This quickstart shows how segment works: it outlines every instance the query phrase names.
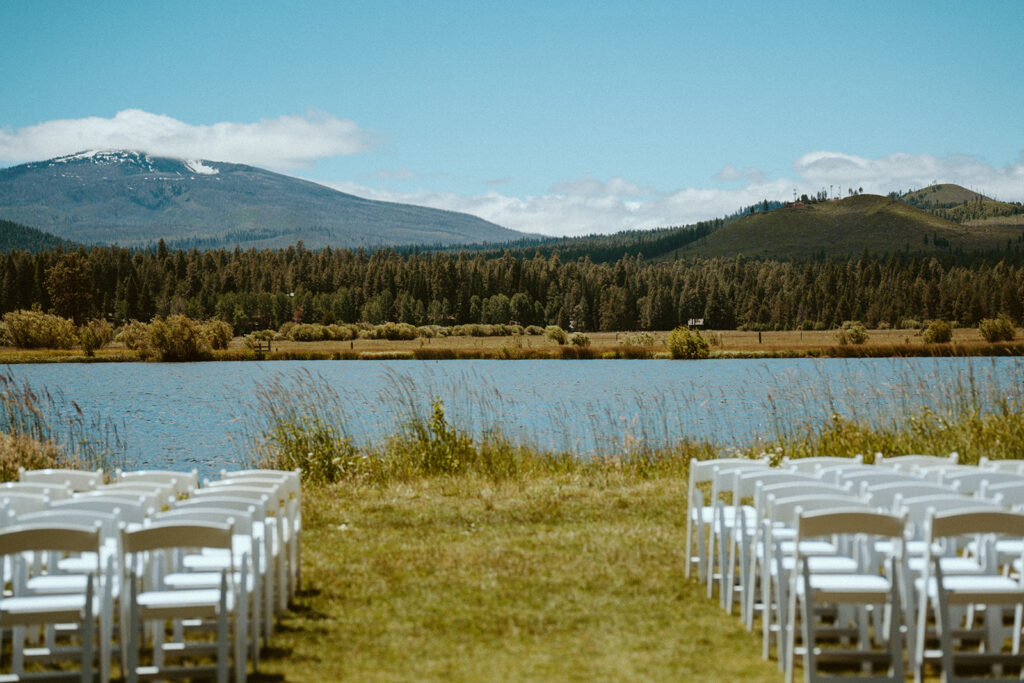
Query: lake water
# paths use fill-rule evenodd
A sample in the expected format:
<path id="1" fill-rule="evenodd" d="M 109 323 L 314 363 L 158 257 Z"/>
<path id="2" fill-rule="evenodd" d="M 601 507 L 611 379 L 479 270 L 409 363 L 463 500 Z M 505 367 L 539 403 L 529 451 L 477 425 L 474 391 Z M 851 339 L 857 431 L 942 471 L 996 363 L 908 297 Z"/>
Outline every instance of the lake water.
<path id="1" fill-rule="evenodd" d="M 498 428 L 514 440 L 582 453 L 610 453 L 640 441 L 655 445 L 685 437 L 710 440 L 726 447 L 773 435 L 778 424 L 820 424 L 833 413 L 881 420 L 956 393 L 977 391 L 983 404 L 1008 394 L 1020 395 L 1024 381 L 1024 358 L 916 358 L 912 359 L 792 359 L 677 361 L 658 360 L 514 361 L 315 361 L 160 364 L 145 363 L 14 365 L 8 369 L 14 377 L 62 394 L 90 416 L 114 420 L 122 433 L 130 467 L 198 468 L 204 474 L 241 463 L 248 443 L 244 435 L 255 412 L 255 389 L 275 381 L 301 389 L 311 383 L 326 383 L 341 397 L 347 431 L 360 442 L 373 441 L 395 432 L 412 409 L 428 415 L 432 400 L 440 398 L 452 423 L 478 433 Z"/>

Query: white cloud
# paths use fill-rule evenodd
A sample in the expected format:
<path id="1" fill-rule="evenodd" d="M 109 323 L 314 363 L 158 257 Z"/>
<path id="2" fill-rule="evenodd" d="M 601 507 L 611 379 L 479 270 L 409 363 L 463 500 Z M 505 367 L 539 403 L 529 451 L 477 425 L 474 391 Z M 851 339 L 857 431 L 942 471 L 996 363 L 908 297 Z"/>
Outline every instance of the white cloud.
<path id="1" fill-rule="evenodd" d="M 876 159 L 818 150 L 802 156 L 793 163 L 794 177 L 769 180 L 757 169 L 726 166 L 715 175 L 716 181 L 732 183 L 741 179 L 745 184 L 736 188 L 692 187 L 663 192 L 618 177 L 603 181 L 589 176 L 557 182 L 543 195 L 516 197 L 493 191 L 471 196 L 423 190 L 408 192 L 343 183 L 331 184 L 338 189 L 368 198 L 415 204 L 470 213 L 515 230 L 550 235 L 576 235 L 686 224 L 719 217 L 765 199 L 790 200 L 795 192 L 813 194 L 834 184 L 834 191 L 845 195 L 847 188 L 863 188 L 865 192 L 885 194 L 891 191 L 922 187 L 936 181 L 956 183 L 1006 201 L 1024 201 L 1024 157 L 1019 164 L 998 168 L 968 155 L 941 156 L 896 154 Z"/>
<path id="2" fill-rule="evenodd" d="M 302 168 L 314 159 L 353 154 L 371 149 L 374 145 L 373 137 L 354 122 L 321 112 L 262 119 L 254 123 L 220 122 L 209 125 L 192 125 L 167 116 L 134 109 L 119 111 L 113 118 L 93 117 L 47 121 L 15 130 L 0 129 L 0 161 L 11 163 L 40 160 L 90 149 L 137 149 L 156 155 L 244 163 L 280 169 Z"/>
<path id="3" fill-rule="evenodd" d="M 800 157 L 793 164 L 794 172 L 805 182 L 819 187 L 833 183 L 847 187 L 863 187 L 865 191 L 883 194 L 895 190 L 915 189 L 935 183 L 955 183 L 999 199 L 1010 201 L 1024 200 L 1024 153 L 1019 164 L 997 168 L 974 156 L 960 154 L 941 157 L 925 154 L 915 155 L 900 153 L 875 159 L 826 151 L 814 151 Z"/>

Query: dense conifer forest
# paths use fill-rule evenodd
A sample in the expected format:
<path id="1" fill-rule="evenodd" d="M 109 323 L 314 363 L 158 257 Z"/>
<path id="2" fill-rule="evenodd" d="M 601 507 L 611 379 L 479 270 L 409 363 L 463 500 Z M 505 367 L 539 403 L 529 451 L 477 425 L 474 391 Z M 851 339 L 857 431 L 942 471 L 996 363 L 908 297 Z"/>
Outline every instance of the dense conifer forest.
<path id="1" fill-rule="evenodd" d="M 651 261 L 629 254 L 604 262 L 535 251 L 532 256 L 476 252 L 307 250 L 301 244 L 281 250 L 171 251 L 164 246 L 144 251 L 107 247 L 12 252 L 0 257 L 0 312 L 36 307 L 80 320 L 101 316 L 116 324 L 180 312 L 195 318 L 219 317 L 232 325 L 236 334 L 277 327 L 288 321 L 334 323 L 395 321 L 416 324 L 512 323 L 560 326 L 583 331 L 669 329 L 699 316 L 712 329 L 806 329 L 835 327 L 847 320 L 861 320 L 871 328 L 942 317 L 972 327 L 984 318 L 1005 314 L 1019 324 L 1024 314 L 1024 260 L 1019 249 L 999 255 L 893 255 L 760 262 L 742 257 Z"/>

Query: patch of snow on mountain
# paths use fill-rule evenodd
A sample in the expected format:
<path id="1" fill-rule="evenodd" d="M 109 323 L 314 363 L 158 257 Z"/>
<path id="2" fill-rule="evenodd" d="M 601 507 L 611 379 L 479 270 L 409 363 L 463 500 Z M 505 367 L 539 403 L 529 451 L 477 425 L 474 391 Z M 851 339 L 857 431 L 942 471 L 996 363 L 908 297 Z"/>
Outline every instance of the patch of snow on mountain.
<path id="1" fill-rule="evenodd" d="M 185 163 L 186 167 L 197 174 L 206 175 L 214 175 L 218 173 L 218 169 L 205 165 L 199 160 L 186 160 Z"/>

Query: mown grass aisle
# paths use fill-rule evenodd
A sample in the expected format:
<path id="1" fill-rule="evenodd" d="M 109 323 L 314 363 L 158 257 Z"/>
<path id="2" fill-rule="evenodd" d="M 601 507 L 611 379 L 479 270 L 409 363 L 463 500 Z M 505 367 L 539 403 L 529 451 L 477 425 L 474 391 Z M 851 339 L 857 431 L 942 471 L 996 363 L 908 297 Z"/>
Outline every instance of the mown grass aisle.
<path id="1" fill-rule="evenodd" d="M 683 577 L 683 538 L 685 526 L 685 479 L 674 475 L 645 479 L 631 473 L 590 470 L 583 473 L 542 475 L 504 483 L 468 476 L 427 478 L 363 487 L 346 484 L 306 489 L 302 598 L 282 624 L 262 665 L 263 680 L 779 680 L 775 663 L 760 661 L 759 639 L 705 598 L 700 585 Z"/>

